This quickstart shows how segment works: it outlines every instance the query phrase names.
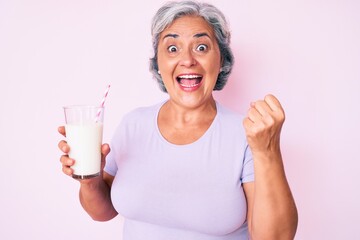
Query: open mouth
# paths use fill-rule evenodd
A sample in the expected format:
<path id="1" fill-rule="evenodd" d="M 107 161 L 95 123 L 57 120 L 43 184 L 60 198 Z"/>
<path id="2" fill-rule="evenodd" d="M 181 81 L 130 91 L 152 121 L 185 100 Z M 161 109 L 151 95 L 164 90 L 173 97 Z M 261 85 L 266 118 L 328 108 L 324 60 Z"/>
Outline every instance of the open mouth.
<path id="1" fill-rule="evenodd" d="M 186 88 L 196 88 L 201 83 L 203 76 L 198 74 L 181 74 L 176 78 L 181 87 Z"/>

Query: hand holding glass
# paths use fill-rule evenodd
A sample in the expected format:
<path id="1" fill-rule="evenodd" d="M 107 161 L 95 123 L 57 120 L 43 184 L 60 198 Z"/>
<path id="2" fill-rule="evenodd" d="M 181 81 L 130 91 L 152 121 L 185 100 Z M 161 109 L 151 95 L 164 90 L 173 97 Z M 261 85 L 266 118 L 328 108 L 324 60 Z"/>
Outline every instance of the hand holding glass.
<path id="1" fill-rule="evenodd" d="M 70 146 L 69 157 L 75 160 L 75 164 L 71 167 L 74 171 L 72 177 L 78 179 L 86 179 L 99 176 L 101 165 L 101 150 L 103 131 L 104 107 L 88 106 L 74 105 L 76 106 L 68 106 L 64 107 L 66 126 L 65 124 L 67 144 Z"/>

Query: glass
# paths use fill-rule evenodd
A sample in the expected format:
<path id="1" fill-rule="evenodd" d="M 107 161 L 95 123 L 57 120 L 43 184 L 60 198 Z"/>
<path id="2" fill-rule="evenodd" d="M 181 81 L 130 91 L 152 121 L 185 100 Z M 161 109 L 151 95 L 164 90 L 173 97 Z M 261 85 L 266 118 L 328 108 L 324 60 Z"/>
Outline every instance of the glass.
<path id="1" fill-rule="evenodd" d="M 70 146 L 69 157 L 75 160 L 75 164 L 71 167 L 74 171 L 73 174 L 73 178 L 78 179 L 88 179 L 94 177 L 99 176 L 101 165 L 101 150 L 103 131 L 104 107 L 88 106 L 75 105 L 73 106 L 65 106 L 64 108 L 65 120 L 66 124 L 65 126 L 67 143 Z"/>

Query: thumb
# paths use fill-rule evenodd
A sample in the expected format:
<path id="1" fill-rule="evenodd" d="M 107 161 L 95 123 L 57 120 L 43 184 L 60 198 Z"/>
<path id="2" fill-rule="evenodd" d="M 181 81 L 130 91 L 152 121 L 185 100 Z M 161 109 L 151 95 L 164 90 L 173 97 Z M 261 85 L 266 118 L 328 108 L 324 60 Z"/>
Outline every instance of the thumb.
<path id="1" fill-rule="evenodd" d="M 101 148 L 101 161 L 104 162 L 105 162 L 105 159 L 107 155 L 108 155 L 110 151 L 110 147 L 109 144 L 106 143 L 102 145 Z"/>
<path id="2" fill-rule="evenodd" d="M 108 144 L 103 144 L 101 147 L 101 170 L 102 172 L 105 166 L 106 161 L 106 157 L 109 153 L 110 152 L 110 148 Z"/>

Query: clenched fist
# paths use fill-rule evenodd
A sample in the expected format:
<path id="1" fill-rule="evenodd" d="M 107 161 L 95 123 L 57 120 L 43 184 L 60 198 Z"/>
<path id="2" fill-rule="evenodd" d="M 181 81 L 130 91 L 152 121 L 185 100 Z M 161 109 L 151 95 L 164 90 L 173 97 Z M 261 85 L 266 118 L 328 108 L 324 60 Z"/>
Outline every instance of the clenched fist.
<path id="1" fill-rule="evenodd" d="M 280 153 L 280 135 L 282 126 L 285 119 L 284 111 L 280 103 L 276 97 L 272 95 L 267 95 L 263 100 L 259 100 L 255 102 L 252 102 L 249 109 L 246 117 L 243 122 L 246 133 L 247 140 L 253 154 Z"/>

